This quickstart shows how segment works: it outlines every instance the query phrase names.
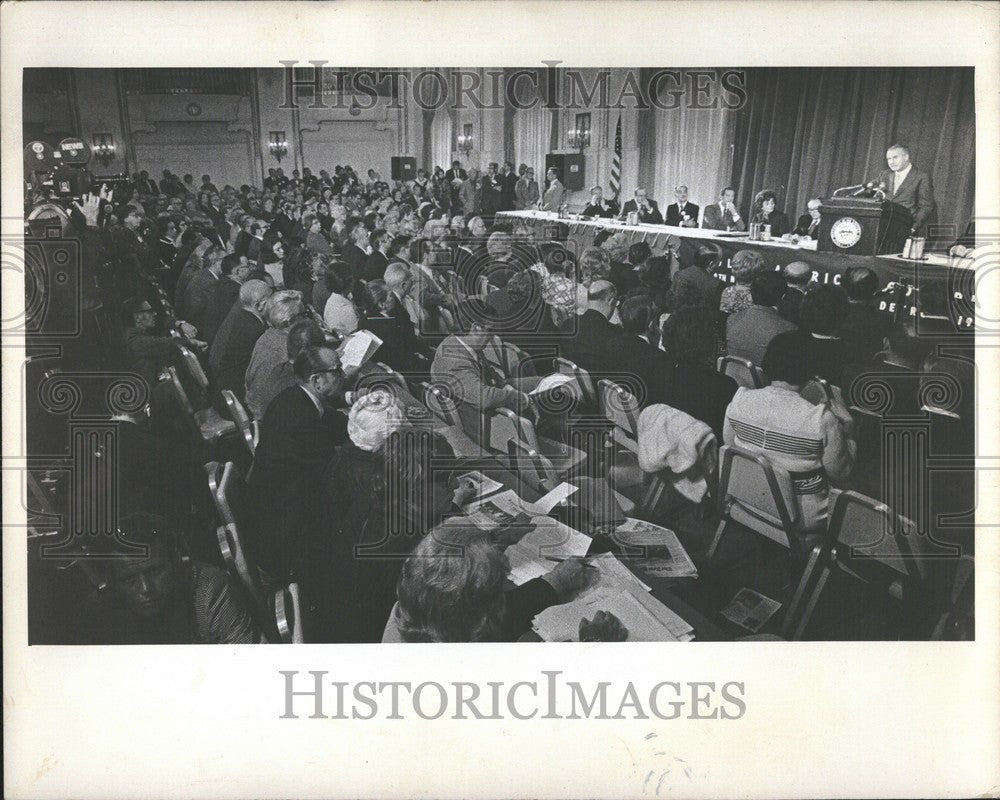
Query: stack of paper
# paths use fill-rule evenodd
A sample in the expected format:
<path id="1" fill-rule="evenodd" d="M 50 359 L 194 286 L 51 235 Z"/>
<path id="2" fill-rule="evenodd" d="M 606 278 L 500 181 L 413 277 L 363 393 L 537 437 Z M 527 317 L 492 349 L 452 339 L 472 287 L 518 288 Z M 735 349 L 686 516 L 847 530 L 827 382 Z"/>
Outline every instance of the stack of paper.
<path id="1" fill-rule="evenodd" d="M 537 615 L 533 622 L 534 629 L 544 641 L 579 641 L 579 622 L 585 618 L 591 620 L 598 611 L 613 613 L 628 631 L 627 641 L 690 641 L 693 637 L 693 629 L 677 614 L 647 594 L 637 595 L 623 589 L 616 590 L 600 587 L 569 603 L 551 607 Z"/>
<path id="2" fill-rule="evenodd" d="M 341 359 L 342 366 L 356 368 L 367 362 L 383 343 L 381 339 L 369 331 L 365 330 L 358 330 L 345 338 L 338 349 Z"/>
<path id="3" fill-rule="evenodd" d="M 629 518 L 616 529 L 612 537 L 629 554 L 625 557 L 636 562 L 647 576 L 659 578 L 697 577 L 697 569 L 673 531 L 642 520 Z"/>
<path id="4" fill-rule="evenodd" d="M 488 498 L 478 500 L 466 505 L 463 509 L 469 522 L 484 530 L 489 531 L 514 523 L 518 518 L 525 515 L 519 498 L 513 490 L 508 490 Z"/>
<path id="5" fill-rule="evenodd" d="M 545 516 L 535 516 L 530 520 L 534 528 L 526 534 L 516 543 L 508 547 L 505 551 L 511 568 L 509 578 L 516 585 L 520 585 L 528 581 L 541 576 L 552 570 L 560 560 L 573 557 L 582 557 L 587 553 L 592 541 L 590 537 L 580 533 L 556 520 Z"/>

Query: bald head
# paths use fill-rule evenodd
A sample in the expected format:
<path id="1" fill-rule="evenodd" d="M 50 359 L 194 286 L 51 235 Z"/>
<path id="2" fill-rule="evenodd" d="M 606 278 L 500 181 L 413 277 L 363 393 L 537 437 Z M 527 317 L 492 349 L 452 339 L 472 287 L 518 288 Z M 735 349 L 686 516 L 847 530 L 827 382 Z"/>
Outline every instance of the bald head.
<path id="1" fill-rule="evenodd" d="M 599 279 L 592 282 L 587 290 L 587 308 L 597 311 L 607 318 L 611 318 L 617 296 L 617 290 L 613 283 L 603 279 Z"/>
<path id="2" fill-rule="evenodd" d="M 244 282 L 240 288 L 239 295 L 239 301 L 242 308 L 249 310 L 259 310 L 262 304 L 272 293 L 272 288 L 262 280 L 253 279 Z"/>
<path id="3" fill-rule="evenodd" d="M 803 287 L 810 282 L 813 269 L 807 262 L 797 261 L 786 265 L 783 270 L 783 275 L 785 279 L 790 286 Z"/>

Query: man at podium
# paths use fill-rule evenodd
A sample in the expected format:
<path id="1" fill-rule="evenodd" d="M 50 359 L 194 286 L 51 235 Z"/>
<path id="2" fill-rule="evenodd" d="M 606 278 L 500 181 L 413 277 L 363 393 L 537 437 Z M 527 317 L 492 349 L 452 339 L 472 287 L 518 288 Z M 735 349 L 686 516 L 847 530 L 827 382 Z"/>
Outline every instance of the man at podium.
<path id="1" fill-rule="evenodd" d="M 904 145 L 894 144 L 887 151 L 888 170 L 882 172 L 879 179 L 879 186 L 885 193 L 887 199 L 907 209 L 913 217 L 911 233 L 921 231 L 936 207 L 930 175 L 912 166 L 908 149 Z"/>

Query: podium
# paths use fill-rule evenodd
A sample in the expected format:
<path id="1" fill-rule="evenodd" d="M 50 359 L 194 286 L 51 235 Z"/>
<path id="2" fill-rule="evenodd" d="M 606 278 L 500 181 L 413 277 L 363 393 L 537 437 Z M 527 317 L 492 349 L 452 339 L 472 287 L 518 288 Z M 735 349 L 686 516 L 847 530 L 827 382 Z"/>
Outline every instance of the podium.
<path id="1" fill-rule="evenodd" d="M 823 252 L 836 252 L 852 255 L 876 255 L 901 252 L 912 227 L 913 221 L 912 216 L 906 208 L 895 203 L 862 197 L 831 197 L 821 201 L 820 211 L 821 216 L 817 249 Z"/>

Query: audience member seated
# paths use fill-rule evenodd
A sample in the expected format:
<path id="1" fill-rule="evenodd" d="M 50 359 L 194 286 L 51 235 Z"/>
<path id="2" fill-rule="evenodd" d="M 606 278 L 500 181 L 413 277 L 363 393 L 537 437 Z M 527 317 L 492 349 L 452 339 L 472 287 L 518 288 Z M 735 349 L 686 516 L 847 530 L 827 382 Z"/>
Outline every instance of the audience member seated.
<path id="1" fill-rule="evenodd" d="M 255 403 L 259 403 L 262 411 L 262 419 L 271 403 L 281 392 L 297 383 L 293 365 L 299 353 L 304 349 L 329 343 L 326 334 L 317 322 L 310 318 L 302 318 L 293 323 L 289 329 L 286 339 L 287 359 L 273 366 L 270 372 L 262 382 L 255 396 Z"/>
<path id="2" fill-rule="evenodd" d="M 264 313 L 272 291 L 262 280 L 248 280 L 240 286 L 238 299 L 220 325 L 209 351 L 209 375 L 213 385 L 218 391 L 230 390 L 242 401 L 245 395 L 245 377 L 256 342 L 265 331 Z"/>
<path id="3" fill-rule="evenodd" d="M 836 393 L 824 403 L 815 405 L 802 397 L 801 392 L 812 376 L 809 356 L 810 340 L 807 334 L 793 329 L 777 335 L 769 342 L 762 366 L 771 380 L 770 385 L 761 389 L 738 388 L 727 410 L 723 434 L 724 443 L 765 455 L 779 474 L 787 476 L 787 482 L 779 479 L 786 502 L 798 506 L 803 533 L 819 533 L 825 528 L 828 512 L 829 481 L 845 482 L 850 476 L 858 449 L 853 436 L 854 422 L 847 408 Z"/>
<path id="4" fill-rule="evenodd" d="M 273 368 L 287 358 L 287 337 L 290 326 L 297 320 L 308 315 L 300 293 L 288 290 L 282 290 L 273 294 L 268 300 L 265 315 L 268 327 L 255 342 L 245 376 L 245 396 L 247 408 L 254 418 L 259 420 L 263 418 L 265 408 L 263 400 L 269 393 L 270 379 Z"/>
<path id="5" fill-rule="evenodd" d="M 455 401 L 464 432 L 475 441 L 483 442 L 483 416 L 499 408 L 508 408 L 522 415 L 532 415 L 532 403 L 526 392 L 539 382 L 537 378 L 521 378 L 504 374 L 499 366 L 487 360 L 483 351 L 493 340 L 492 326 L 495 320 L 488 306 L 480 300 L 471 298 L 462 303 L 456 314 L 459 331 L 445 338 L 438 347 L 431 368 L 432 379 L 450 392 Z"/>
<path id="6" fill-rule="evenodd" d="M 703 422 L 712 428 L 718 441 L 722 442 L 724 414 L 738 387 L 734 379 L 717 371 L 716 366 L 717 350 L 714 318 L 702 306 L 684 306 L 671 313 L 662 326 L 662 345 L 667 359 L 673 366 L 670 382 L 671 392 L 667 404 Z"/>
<path id="7" fill-rule="evenodd" d="M 330 293 L 323 309 L 323 322 L 328 329 L 342 337 L 354 332 L 359 328 L 360 318 L 353 297 L 355 285 L 355 275 L 350 266 L 342 261 L 335 261 L 326 268 L 324 275 L 325 284 Z"/>
<path id="8" fill-rule="evenodd" d="M 782 273 L 786 282 L 786 290 L 777 307 L 779 314 L 787 320 L 797 326 L 799 325 L 799 310 L 804 297 L 808 290 L 813 271 L 811 266 L 805 262 L 795 261 L 784 266 Z"/>
<path id="9" fill-rule="evenodd" d="M 383 279 L 385 270 L 389 263 L 387 253 L 391 239 L 387 231 L 383 227 L 373 231 L 370 236 L 371 253 L 366 258 L 363 270 L 363 279 L 367 281 Z"/>
<path id="10" fill-rule="evenodd" d="M 346 381 L 337 352 L 327 344 L 302 349 L 292 365 L 297 383 L 279 393 L 269 405 L 260 425 L 260 436 L 248 482 L 254 531 L 253 550 L 262 569 L 279 583 L 301 571 L 303 555 L 300 549 L 302 526 L 308 519 L 307 507 L 319 488 L 319 477 L 337 445 L 343 444 L 347 436 L 347 417 L 336 410 L 336 406 L 343 406 Z"/>
<path id="11" fill-rule="evenodd" d="M 692 263 L 684 266 L 672 277 L 671 284 L 669 305 L 671 309 L 694 303 L 705 306 L 716 313 L 720 307 L 721 296 L 726 286 L 712 274 L 718 266 L 718 255 L 712 248 L 702 247 L 697 252 Z M 686 302 L 679 302 L 682 296 Z"/>
<path id="12" fill-rule="evenodd" d="M 807 293 L 803 300 L 799 314 L 802 331 L 810 334 L 809 361 L 813 376 L 821 378 L 836 386 L 842 386 L 849 359 L 848 348 L 838 335 L 847 316 L 849 305 L 846 293 L 839 287 L 832 285 L 818 285 Z"/>
<path id="13" fill-rule="evenodd" d="M 245 257 L 230 253 L 221 260 L 221 277 L 214 285 L 203 313 L 202 326 L 199 332 L 202 339 L 210 344 L 213 343 L 221 325 L 233 308 L 237 306 L 241 286 L 248 278 L 251 268 Z"/>
<path id="14" fill-rule="evenodd" d="M 842 327 L 842 339 L 847 348 L 847 355 L 850 363 L 860 365 L 871 363 L 881 350 L 885 338 L 891 326 L 890 317 L 876 308 L 874 298 L 878 288 L 878 278 L 874 271 L 864 267 L 849 268 L 844 277 L 844 285 L 849 301 L 847 315 Z"/>
<path id="15" fill-rule="evenodd" d="M 731 259 L 731 271 L 736 283 L 725 288 L 721 296 L 720 307 L 721 312 L 728 315 L 747 309 L 753 305 L 750 289 L 750 284 L 755 275 L 762 271 L 764 264 L 763 258 L 759 252 L 750 250 L 740 250 Z"/>
<path id="16" fill-rule="evenodd" d="M 226 254 L 222 249 L 213 246 L 206 253 L 203 260 L 203 268 L 193 275 L 185 290 L 184 308 L 187 319 L 197 328 L 200 334 L 208 325 L 209 306 L 222 275 L 222 263 Z"/>
<path id="17" fill-rule="evenodd" d="M 209 564 L 183 559 L 179 538 L 162 517 L 146 513 L 134 513 L 118 521 L 121 542 L 110 545 L 117 548 L 105 561 L 108 580 L 104 595 L 97 597 L 84 618 L 93 644 L 255 644 L 263 641 L 238 587 L 233 586 L 226 572 Z M 147 548 L 146 555 L 120 556 L 121 547 Z"/>
<path id="18" fill-rule="evenodd" d="M 661 316 L 668 308 L 671 283 L 670 256 L 650 256 L 637 269 L 638 285 L 628 292 L 628 296 L 647 296 L 655 303 Z"/>
<path id="19" fill-rule="evenodd" d="M 362 295 L 362 306 L 364 317 L 361 322 L 361 327 L 381 339 L 382 343 L 371 357 L 371 361 L 384 363 L 407 378 L 428 373 L 430 350 L 417 338 L 412 321 L 406 313 L 400 309 L 400 304 L 396 295 L 389 291 L 384 281 L 375 279 L 367 284 Z"/>
<path id="20" fill-rule="evenodd" d="M 750 289 L 753 305 L 749 308 L 735 314 L 728 319 L 726 328 L 727 344 L 727 354 L 746 359 L 760 367 L 770 341 L 780 333 L 795 330 L 796 326 L 781 316 L 776 307 L 785 291 L 785 282 L 778 274 L 769 271 L 758 273 L 752 280 Z"/>
<path id="21" fill-rule="evenodd" d="M 169 332 L 162 330 L 158 323 L 158 316 L 148 301 L 142 298 L 129 298 L 123 305 L 124 323 L 129 326 L 125 333 L 125 347 L 128 366 L 142 377 L 150 389 L 156 385 L 161 371 L 172 362 L 177 352 L 176 344 L 185 344 L 201 351 L 206 347 L 205 343 L 194 338 L 195 332 L 193 327 L 181 321 L 173 323 L 172 331 L 179 335 L 173 337 Z"/>
<path id="22" fill-rule="evenodd" d="M 558 564 L 548 574 L 506 591 L 507 559 L 486 533 L 476 528 L 446 524 L 437 528 L 424 538 L 403 565 L 397 589 L 398 600 L 386 625 L 382 642 L 481 642 L 514 641 L 530 631 L 532 618 L 547 607 L 569 599 L 589 583 L 592 569 L 579 559 L 569 559 Z M 581 637 L 590 640 L 623 640 L 628 633 L 613 615 L 602 612 L 606 615 L 594 620 L 581 619 Z"/>

